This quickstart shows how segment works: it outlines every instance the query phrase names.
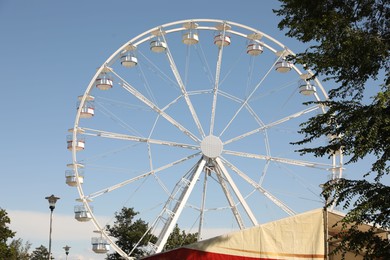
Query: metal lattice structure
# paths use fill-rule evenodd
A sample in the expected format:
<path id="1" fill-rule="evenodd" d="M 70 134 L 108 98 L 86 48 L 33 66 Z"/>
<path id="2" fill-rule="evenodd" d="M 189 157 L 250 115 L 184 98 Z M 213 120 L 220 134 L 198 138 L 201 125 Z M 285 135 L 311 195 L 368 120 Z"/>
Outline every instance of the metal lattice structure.
<path id="1" fill-rule="evenodd" d="M 301 138 L 297 134 L 300 124 L 312 116 L 324 112 L 326 108 L 316 104 L 305 106 L 303 102 L 327 100 L 327 95 L 321 83 L 311 71 L 290 63 L 286 57 L 294 54 L 289 48 L 263 32 L 235 22 L 212 19 L 194 19 L 174 22 L 155 27 L 131 39 L 113 53 L 97 70 L 83 94 L 79 96 L 75 122 L 68 140 L 68 149 L 72 151 L 72 162 L 66 176 L 67 185 L 77 187 L 81 205 L 77 206 L 76 218 L 82 221 L 92 220 L 101 237 L 93 239 L 95 251 L 106 254 L 108 243 L 123 257 L 130 258 L 132 254 L 118 247 L 104 228 L 123 207 L 133 207 L 150 226 L 149 230 L 159 239 L 148 249 L 155 253 L 162 251 L 170 233 L 176 225 L 192 228 L 187 232 L 198 232 L 199 241 L 205 236 L 204 230 L 220 228 L 225 219 L 235 223 L 236 228 L 241 229 L 258 224 L 272 213 L 291 215 L 310 207 L 314 208 L 321 205 L 319 185 L 330 178 L 340 178 L 342 162 L 340 153 L 334 152 L 331 163 L 319 158 L 301 157 L 290 143 Z"/>

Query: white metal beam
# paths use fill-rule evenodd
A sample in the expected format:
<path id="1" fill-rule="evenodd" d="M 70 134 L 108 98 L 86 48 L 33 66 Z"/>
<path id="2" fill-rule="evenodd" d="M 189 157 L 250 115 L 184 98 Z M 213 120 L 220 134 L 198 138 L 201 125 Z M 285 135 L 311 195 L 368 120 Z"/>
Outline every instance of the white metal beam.
<path id="1" fill-rule="evenodd" d="M 82 135 L 90 135 L 102 137 L 106 138 L 117 139 L 133 141 L 146 143 L 153 144 L 163 145 L 183 148 L 195 150 L 200 150 L 200 146 L 198 145 L 192 145 L 174 142 L 161 140 L 142 137 L 123 134 L 111 132 L 100 130 L 88 128 L 78 128 L 81 130 L 86 131 L 82 133 L 84 134 Z"/>
<path id="2" fill-rule="evenodd" d="M 197 142 L 200 142 L 200 139 L 197 137 L 187 129 L 175 120 L 164 111 L 161 109 L 153 102 L 147 98 L 135 88 L 118 75 L 115 71 L 111 72 L 122 81 L 122 82 L 121 86 L 130 93 L 153 110 L 160 115 L 177 128 L 192 139 Z"/>
<path id="3" fill-rule="evenodd" d="M 207 187 L 207 176 L 208 176 L 207 172 L 205 172 L 204 177 L 203 189 L 202 200 L 202 204 L 201 204 L 199 220 L 198 235 L 197 239 L 199 242 L 202 238 L 202 234 L 204 219 L 204 215 L 206 203 Z"/>
<path id="4" fill-rule="evenodd" d="M 194 154 L 193 154 L 163 166 L 132 178 L 117 184 L 93 193 L 87 196 L 84 197 L 87 199 L 92 199 L 104 194 L 110 192 L 134 182 L 144 178 L 148 176 L 164 170 L 169 168 L 173 166 L 198 156 L 201 152 Z"/>
<path id="5" fill-rule="evenodd" d="M 206 160 L 202 158 L 198 164 L 195 172 L 192 176 L 191 180 L 189 180 L 189 184 L 185 186 L 182 193 L 173 210 L 171 211 L 172 215 L 167 221 L 158 237 L 159 238 L 155 245 L 156 245 L 156 253 L 161 252 L 164 246 L 178 219 L 197 181 L 206 163 Z"/>
<path id="6" fill-rule="evenodd" d="M 228 144 L 246 137 L 257 133 L 264 130 L 275 126 L 283 123 L 290 120 L 301 116 L 307 113 L 309 113 L 320 108 L 319 104 L 314 106 L 285 117 L 273 122 L 264 125 L 258 128 L 238 136 L 224 142 L 224 145 Z"/>
<path id="7" fill-rule="evenodd" d="M 224 150 L 223 153 L 243 157 L 257 159 L 272 161 L 287 164 L 315 168 L 325 170 L 330 170 L 332 167 L 332 165 L 328 164 L 319 163 L 306 161 L 298 160 L 283 158 L 264 155 L 256 154 L 241 152 L 236 151 Z"/>
<path id="8" fill-rule="evenodd" d="M 243 108 L 247 105 L 249 101 L 257 90 L 268 75 L 273 69 L 277 61 L 275 61 L 264 76 L 263 77 L 258 83 L 252 91 L 248 96 L 241 104 L 241 105 L 237 110 L 233 117 L 231 119 L 227 124 L 223 130 L 221 131 L 220 136 L 224 135 L 223 134 L 229 127 L 238 115 Z"/>
<path id="9" fill-rule="evenodd" d="M 224 28 L 222 35 L 222 44 L 218 51 L 218 55 L 216 67 L 215 78 L 213 93 L 213 99 L 211 115 L 210 130 L 209 134 L 212 135 L 213 133 L 215 117 L 217 101 L 219 84 L 221 69 L 222 58 L 224 46 L 224 43 L 226 32 Z"/>
<path id="10" fill-rule="evenodd" d="M 186 102 L 191 114 L 194 121 L 198 129 L 198 130 L 202 137 L 206 136 L 205 135 L 199 119 L 193 106 L 185 86 L 182 80 L 179 72 L 175 63 L 172 55 L 170 51 L 169 46 L 166 40 L 164 35 L 162 35 L 164 41 L 167 45 L 167 49 L 166 54 L 170 64 L 171 69 L 180 88 Z"/>
<path id="11" fill-rule="evenodd" d="M 237 167 L 230 163 L 226 160 L 222 158 L 223 162 L 236 173 L 247 182 L 259 191 L 266 197 L 272 201 L 272 202 L 283 210 L 288 214 L 290 215 L 294 215 L 296 214 L 294 210 L 293 210 L 284 203 L 261 186 L 237 168 Z"/>
<path id="12" fill-rule="evenodd" d="M 217 164 L 217 167 L 219 167 L 229 184 L 232 188 L 238 199 L 243 207 L 249 218 L 254 226 L 258 225 L 258 224 L 257 220 L 248 204 L 246 202 L 244 198 L 233 180 L 223 164 L 223 163 L 220 158 L 216 158 L 215 160 Z"/>
<path id="13" fill-rule="evenodd" d="M 231 210 L 232 210 L 233 215 L 235 218 L 239 227 L 241 230 L 245 228 L 245 226 L 240 213 L 238 210 L 236 205 L 230 192 L 222 175 L 221 170 L 220 168 L 216 167 L 215 170 L 217 176 L 220 184 L 228 202 Z"/>

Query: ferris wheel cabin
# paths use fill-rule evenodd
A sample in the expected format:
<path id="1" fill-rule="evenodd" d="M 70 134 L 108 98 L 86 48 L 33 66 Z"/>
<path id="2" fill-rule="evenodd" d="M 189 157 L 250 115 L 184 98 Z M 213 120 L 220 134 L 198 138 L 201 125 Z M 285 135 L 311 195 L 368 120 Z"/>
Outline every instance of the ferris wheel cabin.
<path id="1" fill-rule="evenodd" d="M 316 90 L 315 86 L 310 83 L 310 82 L 303 80 L 302 79 L 299 83 L 299 92 L 303 95 L 308 96 L 313 95 L 316 91 Z"/>
<path id="2" fill-rule="evenodd" d="M 75 150 L 78 151 L 84 150 L 85 146 L 85 138 L 81 137 L 75 141 Z M 73 137 L 72 135 L 68 135 L 67 138 L 67 148 L 68 150 L 72 150 L 73 146 Z"/>
<path id="3" fill-rule="evenodd" d="M 76 205 L 74 208 L 75 218 L 77 221 L 82 222 L 86 222 L 91 220 L 92 218 L 92 216 L 90 212 L 88 212 L 88 211 L 84 205 Z"/>
<path id="4" fill-rule="evenodd" d="M 182 36 L 182 42 L 187 45 L 193 45 L 198 43 L 199 41 L 199 37 L 197 32 L 196 29 L 198 26 L 198 24 L 193 22 L 188 22 L 183 24 L 183 27 L 187 29 L 186 34 L 185 32 Z"/>
<path id="5" fill-rule="evenodd" d="M 121 59 L 121 65 L 127 68 L 135 67 L 138 63 L 138 60 L 136 56 L 135 58 L 135 55 L 131 53 L 126 53 L 126 54 L 121 56 L 120 61 Z"/>
<path id="6" fill-rule="evenodd" d="M 112 88 L 113 86 L 113 81 L 110 76 L 106 73 L 102 73 L 99 78 L 96 79 L 95 85 L 98 89 L 103 90 L 108 90 Z"/>
<path id="7" fill-rule="evenodd" d="M 110 249 L 110 248 L 109 244 L 105 238 L 101 237 L 93 237 L 91 240 L 92 245 L 92 249 L 95 253 L 99 254 L 103 254 L 107 253 Z"/>
<path id="8" fill-rule="evenodd" d="M 155 40 L 150 42 L 150 50 L 154 52 L 159 53 L 166 51 L 167 47 L 167 44 L 159 39 Z"/>
<path id="9" fill-rule="evenodd" d="M 291 62 L 288 61 L 283 58 L 283 59 L 278 61 L 275 65 L 275 70 L 281 73 L 285 73 L 290 71 L 292 69 L 292 65 Z"/>
<path id="10" fill-rule="evenodd" d="M 95 107 L 94 104 L 94 97 L 89 95 L 86 98 L 85 102 L 81 109 L 80 114 L 80 118 L 90 118 L 94 116 Z M 79 96 L 78 99 L 77 109 L 81 108 L 80 107 L 81 101 L 83 97 L 84 96 Z"/>
<path id="11" fill-rule="evenodd" d="M 196 44 L 199 42 L 199 37 L 197 33 L 193 32 L 187 32 L 189 33 L 185 33 L 182 37 L 182 42 L 187 45 L 191 45 Z"/>
<path id="12" fill-rule="evenodd" d="M 75 174 L 74 170 L 67 170 L 65 171 L 66 183 L 67 185 L 73 187 L 77 186 L 77 180 L 78 178 L 78 182 L 81 184 L 83 183 L 84 177 L 82 173 L 79 173 L 78 177 L 77 178 L 76 173 Z"/>
<path id="13" fill-rule="evenodd" d="M 247 52 L 246 50 L 247 54 L 248 54 L 252 56 L 257 56 L 261 54 L 262 52 L 263 54 L 263 46 L 259 43 L 252 43 L 247 46 Z"/>
<path id="14" fill-rule="evenodd" d="M 223 47 L 227 46 L 231 44 L 231 39 L 229 35 L 228 35 L 219 34 L 214 37 L 214 44 L 219 47 L 219 48 L 223 46 Z"/>

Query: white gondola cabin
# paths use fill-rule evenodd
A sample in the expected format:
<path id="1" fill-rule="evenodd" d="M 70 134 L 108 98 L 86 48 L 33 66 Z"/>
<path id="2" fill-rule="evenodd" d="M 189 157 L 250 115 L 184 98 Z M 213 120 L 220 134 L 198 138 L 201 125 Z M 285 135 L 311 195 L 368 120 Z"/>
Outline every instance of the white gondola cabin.
<path id="1" fill-rule="evenodd" d="M 299 92 L 303 95 L 308 96 L 313 95 L 316 91 L 316 90 L 315 86 L 310 83 L 310 82 L 305 80 L 301 80 L 299 83 Z"/>
<path id="2" fill-rule="evenodd" d="M 260 39 L 264 36 L 259 32 L 255 32 L 257 33 L 253 33 L 246 36 L 249 40 L 246 51 L 247 53 L 248 54 L 252 56 L 257 56 L 263 53 L 263 45 L 260 41 Z"/>
<path id="3" fill-rule="evenodd" d="M 231 44 L 231 39 L 229 35 L 228 35 L 219 34 L 214 37 L 214 44 L 219 47 L 219 48 L 223 46 L 223 47 L 227 46 Z"/>
<path id="4" fill-rule="evenodd" d="M 120 61 L 121 59 L 121 65 L 127 68 L 135 67 L 138 63 L 138 59 L 137 58 L 134 54 L 130 52 L 126 52 L 125 54 L 121 56 Z"/>
<path id="5" fill-rule="evenodd" d="M 214 38 L 214 44 L 220 48 L 223 47 L 227 46 L 231 44 L 231 39 L 227 31 L 231 29 L 231 27 L 229 24 L 225 23 L 218 23 L 220 24 L 216 24 L 215 27 L 219 32 Z"/>
<path id="6" fill-rule="evenodd" d="M 184 24 L 183 23 L 183 27 L 187 29 L 188 31 L 182 35 L 182 42 L 187 45 L 191 45 L 196 44 L 199 42 L 199 37 L 197 32 L 196 29 L 198 26 L 198 24 L 193 22 L 188 22 Z"/>
<path id="7" fill-rule="evenodd" d="M 339 147 L 338 149 L 333 149 L 328 151 L 328 153 L 334 155 L 338 155 L 342 154 L 343 147 Z M 329 142 L 332 143 L 334 139 L 338 139 L 342 136 L 340 135 L 328 135 Z M 333 122 L 329 124 L 334 124 Z"/>
<path id="8" fill-rule="evenodd" d="M 314 75 L 310 70 L 309 72 L 301 74 L 300 73 L 300 78 L 303 80 L 309 80 L 313 78 L 314 76 Z"/>
<path id="9" fill-rule="evenodd" d="M 150 50 L 154 52 L 159 53 L 166 51 L 167 47 L 167 44 L 163 41 L 162 41 L 159 39 L 155 40 L 150 42 Z"/>
<path id="10" fill-rule="evenodd" d="M 72 187 L 73 187 L 77 186 L 77 178 L 79 182 L 82 185 L 84 178 L 83 172 L 79 171 L 78 172 L 78 178 L 76 175 L 75 171 L 73 170 L 66 170 L 65 173 L 66 180 L 66 184 Z"/>
<path id="11" fill-rule="evenodd" d="M 90 213 L 86 208 L 84 205 L 76 205 L 74 208 L 75 218 L 77 221 L 82 222 L 86 222 L 91 220 L 92 218 L 91 214 Z"/>
<path id="12" fill-rule="evenodd" d="M 282 59 L 278 61 L 275 65 L 275 70 L 281 73 L 285 73 L 290 71 L 292 69 L 292 65 L 291 62 L 288 61 L 284 59 Z"/>
<path id="13" fill-rule="evenodd" d="M 78 151 L 84 150 L 85 146 L 85 139 L 81 137 L 79 139 L 78 137 L 76 141 L 75 142 L 75 150 Z M 72 150 L 73 146 L 73 137 L 72 135 L 68 135 L 67 138 L 67 148 L 68 150 Z"/>
<path id="14" fill-rule="evenodd" d="M 263 46 L 259 43 L 250 43 L 247 47 L 247 52 L 246 50 L 247 54 L 248 54 L 252 56 L 257 56 L 261 54 L 262 52 L 263 54 Z"/>
<path id="15" fill-rule="evenodd" d="M 184 34 L 183 34 L 182 38 L 182 42 L 187 45 L 191 45 L 196 44 L 199 42 L 199 37 L 197 33 L 193 32 L 189 32 Z"/>
<path id="16" fill-rule="evenodd" d="M 85 102 L 81 109 L 80 114 L 80 118 L 90 118 L 94 116 L 95 107 L 94 104 L 94 97 L 88 95 L 86 98 Z M 77 109 L 81 108 L 80 107 L 80 104 L 83 97 L 84 96 L 79 96 L 78 98 Z"/>
<path id="17" fill-rule="evenodd" d="M 102 237 L 94 237 L 91 239 L 92 245 L 92 250 L 96 253 L 100 254 L 104 254 L 108 252 L 110 250 L 110 246 L 106 239 Z"/>
<path id="18" fill-rule="evenodd" d="M 102 73 L 96 80 L 95 85 L 98 89 L 103 90 L 108 90 L 112 88 L 113 86 L 113 81 L 111 77 L 106 73 Z"/>

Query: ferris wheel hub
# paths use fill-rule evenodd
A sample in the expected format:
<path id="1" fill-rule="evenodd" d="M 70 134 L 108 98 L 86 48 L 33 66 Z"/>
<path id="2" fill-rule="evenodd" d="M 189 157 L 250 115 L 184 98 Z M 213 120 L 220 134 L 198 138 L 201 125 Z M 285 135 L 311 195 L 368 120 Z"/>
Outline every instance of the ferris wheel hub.
<path id="1" fill-rule="evenodd" d="M 223 144 L 219 137 L 217 137 L 213 135 L 208 135 L 210 136 L 206 136 L 202 141 L 200 146 L 201 148 L 202 153 L 206 156 L 210 158 L 215 158 L 220 156 L 222 152 L 223 148 Z"/>

